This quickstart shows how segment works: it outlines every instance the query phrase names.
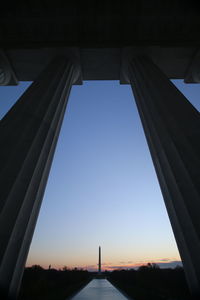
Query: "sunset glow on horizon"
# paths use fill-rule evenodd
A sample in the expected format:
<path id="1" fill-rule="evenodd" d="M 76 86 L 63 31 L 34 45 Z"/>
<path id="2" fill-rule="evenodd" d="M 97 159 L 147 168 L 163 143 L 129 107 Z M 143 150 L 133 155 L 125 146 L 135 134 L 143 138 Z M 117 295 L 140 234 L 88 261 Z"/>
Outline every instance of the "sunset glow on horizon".
<path id="1" fill-rule="evenodd" d="M 182 266 L 182 263 L 180 259 L 175 260 L 177 259 L 173 258 L 175 259 L 166 259 L 150 260 L 146 260 L 135 263 L 128 262 L 124 264 L 124 263 L 115 264 L 107 263 L 102 263 L 102 271 L 110 271 L 126 269 L 136 269 L 142 266 L 144 266 L 150 263 L 155 264 L 162 268 L 174 268 L 177 266 Z M 70 269 L 76 269 L 74 268 L 86 270 L 92 272 L 97 272 L 98 270 L 98 264 L 82 265 L 71 265 L 73 266 L 68 265 L 64 265 L 60 264 L 62 265 L 51 265 L 51 268 L 57 269 L 57 270 L 65 268 Z M 31 267 L 35 265 L 40 265 L 43 269 L 48 269 L 50 265 L 47 264 L 43 265 L 38 264 L 29 262 L 30 263 L 25 266 L 27 267 Z"/>

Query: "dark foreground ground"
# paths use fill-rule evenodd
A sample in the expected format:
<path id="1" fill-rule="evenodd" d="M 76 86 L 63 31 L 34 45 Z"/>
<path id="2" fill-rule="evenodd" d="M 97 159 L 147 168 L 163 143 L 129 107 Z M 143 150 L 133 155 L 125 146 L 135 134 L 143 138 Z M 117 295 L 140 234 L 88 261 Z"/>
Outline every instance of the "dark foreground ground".
<path id="1" fill-rule="evenodd" d="M 187 286 L 184 273 L 183 268 L 179 267 L 172 269 L 161 269 L 155 265 L 150 264 L 147 266 L 143 266 L 137 270 L 129 270 L 113 271 L 109 276 L 109 281 L 127 295 L 132 298 L 136 300 L 188 300 L 192 299 Z"/>
<path id="2" fill-rule="evenodd" d="M 79 270 L 76 269 L 72 270 L 66 270 L 68 269 L 60 270 L 50 269 L 46 270 L 38 266 L 33 266 L 33 267 L 25 269 L 20 292 L 19 296 L 19 300 L 66 300 L 67 297 L 71 296 L 79 290 L 89 282 L 92 278 L 91 274 L 87 271 Z"/>
<path id="3" fill-rule="evenodd" d="M 187 286 L 184 273 L 183 268 L 179 267 L 172 269 L 160 269 L 157 265 L 151 264 L 147 264 L 149 265 L 140 267 L 137 271 L 133 269 L 131 270 L 118 270 L 111 272 L 105 272 L 102 276 L 107 278 L 110 282 L 131 298 L 135 300 L 188 300 L 192 299 Z M 33 266 L 30 268 L 26 268 L 24 274 L 19 297 L 19 300 L 65 300 L 69 297 L 72 296 L 87 284 L 97 274 L 86 271 L 74 269 L 75 270 L 69 270 L 65 268 L 63 270 L 47 269 L 49 270 L 44 269 L 39 266 Z"/>

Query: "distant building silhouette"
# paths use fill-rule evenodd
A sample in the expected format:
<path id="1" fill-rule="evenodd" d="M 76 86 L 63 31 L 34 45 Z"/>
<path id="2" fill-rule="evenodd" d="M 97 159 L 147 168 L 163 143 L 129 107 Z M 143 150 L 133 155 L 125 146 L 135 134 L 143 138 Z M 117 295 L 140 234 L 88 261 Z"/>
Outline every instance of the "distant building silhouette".
<path id="1" fill-rule="evenodd" d="M 101 248 L 99 245 L 99 256 L 98 269 L 98 274 L 101 275 Z"/>

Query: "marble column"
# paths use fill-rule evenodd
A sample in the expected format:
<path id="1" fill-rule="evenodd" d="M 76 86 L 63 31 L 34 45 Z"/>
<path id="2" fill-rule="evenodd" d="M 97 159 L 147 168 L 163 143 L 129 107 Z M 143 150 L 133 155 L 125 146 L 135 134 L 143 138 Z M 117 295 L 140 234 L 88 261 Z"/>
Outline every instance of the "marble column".
<path id="1" fill-rule="evenodd" d="M 135 98 L 147 140 L 166 206 L 173 230 L 183 264 L 190 289 L 193 295 L 200 296 L 200 117 L 199 113 L 170 81 L 163 73 L 150 59 L 143 57 L 138 57 L 130 60 L 127 67 L 126 74 L 132 87 Z"/>
<path id="2" fill-rule="evenodd" d="M 0 287 L 2 299 L 15 299 L 17 296 L 26 260 L 44 192 L 56 145 L 71 87 L 77 77 L 77 69 L 66 57 L 58 57 L 52 61 L 21 97 L 4 118 L 0 121 L 0 134 L 1 138 L 0 157 L 1 162 L 0 177 L 1 194 L 0 199 Z"/>

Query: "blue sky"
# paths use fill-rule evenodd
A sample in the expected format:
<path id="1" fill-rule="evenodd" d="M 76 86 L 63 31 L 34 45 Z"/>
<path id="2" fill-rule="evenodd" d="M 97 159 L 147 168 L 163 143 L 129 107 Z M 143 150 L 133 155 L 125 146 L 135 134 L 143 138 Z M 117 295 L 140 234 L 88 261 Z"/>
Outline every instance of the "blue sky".
<path id="1" fill-rule="evenodd" d="M 153 166 L 130 86 L 126 85 L 119 85 L 119 81 L 89 81 L 80 86 L 73 86 L 53 162 L 37 225 L 26 265 L 39 264 L 46 267 L 50 264 L 59 268 L 65 265 L 69 267 L 81 267 L 92 269 L 97 267 L 98 245 L 102 245 L 102 258 L 105 268 L 136 265 L 148 262 L 167 262 L 176 261 L 180 259 Z M 16 87 L 0 87 L 0 99 L 1 105 L 0 118 L 4 115 L 30 83 L 23 83 Z M 179 80 L 174 80 L 176 85 L 199 111 L 200 103 L 199 99 L 200 85 L 186 84 Z"/>

